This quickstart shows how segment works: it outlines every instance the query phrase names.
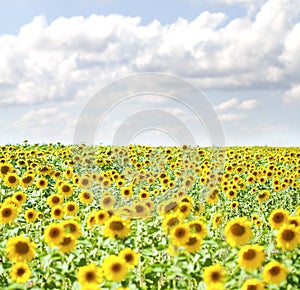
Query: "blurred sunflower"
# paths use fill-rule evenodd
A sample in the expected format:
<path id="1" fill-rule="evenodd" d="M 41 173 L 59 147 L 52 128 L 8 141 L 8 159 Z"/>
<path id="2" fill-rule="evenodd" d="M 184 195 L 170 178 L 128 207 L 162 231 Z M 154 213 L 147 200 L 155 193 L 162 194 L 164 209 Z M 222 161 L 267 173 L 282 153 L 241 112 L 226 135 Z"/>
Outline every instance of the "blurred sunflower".
<path id="1" fill-rule="evenodd" d="M 79 196 L 79 199 L 81 203 L 86 204 L 91 204 L 93 201 L 94 200 L 92 192 L 86 191 L 82 191 Z"/>
<path id="2" fill-rule="evenodd" d="M 263 263 L 265 260 L 264 246 L 254 245 L 246 245 L 240 249 L 238 256 L 239 256 L 239 266 L 244 268 L 247 270 L 253 270 L 260 267 Z"/>
<path id="3" fill-rule="evenodd" d="M 115 255 L 110 255 L 110 256 L 104 259 L 102 266 L 103 271 L 105 278 L 109 281 L 113 281 L 118 282 L 123 280 L 126 276 L 128 272 L 128 268 L 127 264 L 122 257 L 119 257 Z"/>
<path id="4" fill-rule="evenodd" d="M 206 226 L 203 221 L 199 220 L 201 219 L 195 219 L 197 220 L 193 220 L 188 223 L 189 229 L 190 227 L 191 233 L 192 233 L 196 234 L 198 237 L 202 239 L 207 235 L 207 231 Z"/>
<path id="5" fill-rule="evenodd" d="M 82 235 L 82 232 L 80 224 L 74 219 L 69 219 L 71 220 L 67 220 L 62 223 L 63 228 L 65 233 L 69 233 L 75 237 L 76 238 L 77 238 Z"/>
<path id="6" fill-rule="evenodd" d="M 204 268 L 203 276 L 203 280 L 206 285 L 207 285 L 207 289 L 224 289 L 225 277 L 225 272 L 223 268 L 220 264 L 217 264 L 207 267 Z"/>
<path id="7" fill-rule="evenodd" d="M 112 208 L 115 204 L 115 200 L 111 194 L 107 193 L 106 194 L 105 193 L 100 201 L 100 204 L 101 208 L 106 209 L 108 209 Z"/>
<path id="8" fill-rule="evenodd" d="M 196 253 L 201 247 L 202 239 L 196 234 L 190 234 L 188 240 L 183 246 L 187 252 L 192 253 Z"/>
<path id="9" fill-rule="evenodd" d="M 26 174 L 23 176 L 22 177 L 20 181 L 20 185 L 24 188 L 28 188 L 34 181 L 34 175 L 32 174 Z"/>
<path id="10" fill-rule="evenodd" d="M 22 284 L 27 282 L 31 275 L 31 271 L 27 263 L 22 262 L 18 262 L 11 267 L 9 275 L 10 275 L 12 281 Z"/>
<path id="11" fill-rule="evenodd" d="M 133 192 L 131 187 L 127 186 L 128 187 L 123 187 L 121 190 L 121 195 L 126 198 L 130 198 L 132 196 Z"/>
<path id="12" fill-rule="evenodd" d="M 300 233 L 299 228 L 297 228 L 293 225 L 285 225 L 281 226 L 277 234 L 276 240 L 277 244 L 277 246 L 284 250 L 292 250 L 298 247 L 300 242 Z"/>
<path id="13" fill-rule="evenodd" d="M 31 242 L 29 238 L 28 237 L 24 237 L 24 235 L 19 235 L 21 236 L 14 237 L 10 237 L 7 242 L 6 244 L 6 248 L 7 256 L 10 260 L 18 262 L 19 261 L 30 261 L 33 259 L 35 252 L 35 244 Z"/>
<path id="14" fill-rule="evenodd" d="M 286 279 L 287 275 L 289 271 L 284 265 L 276 261 L 271 261 L 273 262 L 270 262 L 265 266 L 263 270 L 262 275 L 264 282 L 265 282 L 269 284 L 279 284 Z"/>
<path id="15" fill-rule="evenodd" d="M 82 267 L 79 267 L 77 277 L 78 277 L 78 281 L 82 287 L 90 287 L 86 289 L 88 289 L 92 288 L 101 283 L 102 281 L 102 272 L 100 267 L 98 267 L 93 263 Z"/>
<path id="16" fill-rule="evenodd" d="M 125 220 L 120 217 L 116 216 L 112 216 L 111 218 L 107 220 L 105 224 L 105 228 L 103 230 L 103 235 L 106 237 L 115 238 L 119 238 L 123 239 L 127 237 L 130 231 L 130 221 L 127 219 Z"/>
<path id="17" fill-rule="evenodd" d="M 267 200 L 270 196 L 270 191 L 268 190 L 264 190 L 260 191 L 257 195 L 257 199 L 259 202 L 263 202 Z"/>
<path id="18" fill-rule="evenodd" d="M 248 219 L 245 217 L 241 218 L 239 217 L 234 219 L 227 223 L 225 227 L 225 234 L 227 243 L 232 247 L 240 246 L 246 244 L 253 236 L 253 234 L 250 227 L 250 222 L 246 220 Z"/>
<path id="19" fill-rule="evenodd" d="M 52 247 L 55 245 L 57 245 L 63 241 L 64 235 L 64 228 L 62 224 L 59 224 L 53 223 L 49 225 L 45 228 L 44 235 L 45 242 L 51 246 Z"/>
<path id="20" fill-rule="evenodd" d="M 189 241 L 189 237 L 190 229 L 188 226 L 189 225 L 182 224 L 178 224 L 171 229 L 170 233 L 172 241 L 172 243 L 176 246 L 182 246 L 188 242 Z"/>
<path id="21" fill-rule="evenodd" d="M 4 203 L 0 208 L 0 223 L 5 224 L 9 224 L 11 225 L 14 221 L 17 216 L 18 212 L 17 208 L 15 205 L 11 204 Z"/>
<path id="22" fill-rule="evenodd" d="M 24 214 L 25 219 L 27 223 L 31 223 L 35 222 L 38 217 L 38 213 L 34 208 L 30 208 L 26 210 Z"/>
<path id="23" fill-rule="evenodd" d="M 11 188 L 15 188 L 19 183 L 19 178 L 17 174 L 13 173 L 7 173 L 9 174 L 5 175 L 4 181 L 6 186 L 10 187 Z"/>
<path id="24" fill-rule="evenodd" d="M 102 225 L 108 220 L 110 216 L 108 212 L 104 210 L 98 210 L 95 214 L 95 216 L 96 224 L 101 225 Z"/>
<path id="25" fill-rule="evenodd" d="M 17 191 L 19 192 L 15 192 L 13 195 L 13 197 L 20 205 L 25 203 L 27 198 L 26 199 L 26 194 L 22 191 Z"/>
<path id="26" fill-rule="evenodd" d="M 59 186 L 59 192 L 62 196 L 66 197 L 70 197 L 72 194 L 74 190 L 72 185 L 64 182 Z"/>
<path id="27" fill-rule="evenodd" d="M 129 269 L 131 269 L 138 265 L 139 259 L 139 254 L 138 254 L 129 248 L 126 248 L 119 252 L 118 256 L 122 258 L 127 265 Z"/>
<path id="28" fill-rule="evenodd" d="M 75 249 L 77 240 L 76 239 L 73 235 L 69 234 L 65 234 L 63 237 L 62 241 L 58 244 L 57 245 L 59 249 L 60 249 L 62 253 L 69 253 L 73 250 Z"/>

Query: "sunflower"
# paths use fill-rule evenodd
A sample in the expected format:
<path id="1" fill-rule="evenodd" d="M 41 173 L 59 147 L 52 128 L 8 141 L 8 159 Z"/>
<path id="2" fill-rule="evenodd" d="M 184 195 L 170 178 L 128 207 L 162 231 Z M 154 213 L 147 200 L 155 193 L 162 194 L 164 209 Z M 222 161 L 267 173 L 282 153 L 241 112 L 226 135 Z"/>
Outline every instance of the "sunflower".
<path id="1" fill-rule="evenodd" d="M 300 216 L 289 216 L 288 220 L 288 224 L 293 225 L 297 228 L 300 229 Z"/>
<path id="2" fill-rule="evenodd" d="M 188 225 L 182 224 L 178 224 L 172 228 L 170 233 L 171 235 L 172 243 L 176 246 L 181 246 L 185 244 L 189 241 L 189 237 L 190 227 L 189 229 Z"/>
<path id="3" fill-rule="evenodd" d="M 188 216 L 192 209 L 192 204 L 188 202 L 181 202 L 177 205 L 176 209 L 177 213 L 178 211 L 182 217 L 182 219 L 186 218 Z"/>
<path id="4" fill-rule="evenodd" d="M 25 237 L 22 235 L 15 237 L 10 237 L 7 242 L 6 245 L 6 249 L 7 255 L 10 260 L 18 262 L 19 261 L 30 261 L 33 259 L 35 252 L 35 244 L 30 242 L 30 239 L 27 237 Z"/>
<path id="5" fill-rule="evenodd" d="M 286 279 L 287 275 L 289 271 L 284 265 L 276 261 L 271 261 L 273 262 L 270 262 L 265 266 L 263 270 L 262 275 L 264 282 L 265 282 L 269 284 L 279 284 Z"/>
<path id="6" fill-rule="evenodd" d="M 222 220 L 222 215 L 220 213 L 216 213 L 213 218 L 212 224 L 212 228 L 215 229 L 217 229 L 220 224 L 221 224 Z"/>
<path id="7" fill-rule="evenodd" d="M 264 290 L 265 288 L 264 283 L 256 279 L 249 279 L 245 281 L 242 286 L 241 290 Z"/>
<path id="8" fill-rule="evenodd" d="M 110 256 L 104 259 L 102 266 L 104 275 L 108 281 L 113 281 L 118 282 L 123 280 L 127 274 L 128 272 L 128 268 L 127 264 L 122 257 L 119 257 L 115 255 L 110 255 Z"/>
<path id="9" fill-rule="evenodd" d="M 131 207 L 132 208 L 133 216 L 136 218 L 145 218 L 150 216 L 150 211 L 147 205 L 142 202 L 134 202 Z"/>
<path id="10" fill-rule="evenodd" d="M 224 289 L 225 277 L 225 273 L 223 268 L 220 264 L 217 264 L 207 267 L 204 268 L 203 276 L 203 280 L 206 285 L 207 285 L 207 289 Z"/>
<path id="11" fill-rule="evenodd" d="M 78 211 L 79 207 L 77 203 L 75 202 L 70 201 L 68 202 L 64 205 L 63 210 L 65 214 L 65 215 L 70 216 L 76 215 Z"/>
<path id="12" fill-rule="evenodd" d="M 18 212 L 17 207 L 11 204 L 4 203 L 0 208 L 0 222 L 3 224 L 9 224 L 11 225 L 17 216 Z"/>
<path id="13" fill-rule="evenodd" d="M 0 168 L 0 175 L 2 179 L 4 178 L 6 174 L 7 174 L 11 171 L 12 167 L 10 164 L 6 163 L 5 163 L 1 165 Z"/>
<path id="14" fill-rule="evenodd" d="M 87 228 L 90 229 L 96 224 L 96 220 L 95 216 L 96 210 L 92 210 L 89 214 L 87 218 L 86 224 L 87 222 Z"/>
<path id="15" fill-rule="evenodd" d="M 100 204 L 101 208 L 106 209 L 110 209 L 110 208 L 114 207 L 115 203 L 115 199 L 108 193 L 106 193 L 106 195 L 105 193 L 100 201 Z"/>
<path id="16" fill-rule="evenodd" d="M 282 225 L 287 223 L 288 221 L 289 212 L 287 210 L 279 209 L 275 209 L 277 210 L 273 210 L 270 215 L 269 220 L 271 227 L 276 230 L 280 229 L 280 228 Z"/>
<path id="17" fill-rule="evenodd" d="M 201 247 L 202 239 L 196 234 L 191 234 L 190 233 L 188 241 L 182 246 L 190 253 L 194 253 L 198 251 Z"/>
<path id="18" fill-rule="evenodd" d="M 27 223 L 31 223 L 35 222 L 38 217 L 38 214 L 36 210 L 32 208 L 30 208 L 26 210 L 24 214 L 24 216 L 26 220 Z"/>
<path id="19" fill-rule="evenodd" d="M 73 235 L 69 234 L 65 234 L 63 237 L 63 241 L 58 244 L 57 245 L 59 249 L 60 249 L 62 253 L 69 253 L 73 250 L 75 249 L 77 240 L 76 239 Z"/>
<path id="20" fill-rule="evenodd" d="M 103 225 L 109 218 L 110 216 L 108 212 L 104 210 L 98 210 L 95 214 L 96 223 L 99 225 Z"/>
<path id="21" fill-rule="evenodd" d="M 90 188 L 92 183 L 90 179 L 91 178 L 89 178 L 85 176 L 84 176 L 80 178 L 79 177 L 79 181 L 78 184 L 80 188 L 86 189 Z"/>
<path id="22" fill-rule="evenodd" d="M 11 280 L 17 283 L 26 283 L 30 277 L 31 275 L 31 271 L 27 263 L 22 262 L 18 262 L 12 266 L 9 274 L 11 278 Z"/>
<path id="23" fill-rule="evenodd" d="M 25 174 L 25 175 L 21 177 L 20 184 L 23 188 L 26 188 L 30 186 L 34 181 L 34 175 L 32 174 Z"/>
<path id="24" fill-rule="evenodd" d="M 123 187 L 121 190 L 121 195 L 126 198 L 130 198 L 132 196 L 133 192 L 132 187 L 126 186 L 128 187 Z"/>
<path id="25" fill-rule="evenodd" d="M 125 248 L 117 255 L 122 258 L 127 265 L 129 269 L 135 268 L 134 267 L 135 265 L 136 267 L 139 261 L 139 254 L 135 253 L 134 251 L 129 248 Z"/>
<path id="26" fill-rule="evenodd" d="M 52 207 L 51 208 L 55 206 L 61 205 L 63 202 L 63 197 L 61 195 L 57 194 L 53 194 L 51 195 L 47 198 L 47 202 L 46 202 L 48 206 Z"/>
<path id="27" fill-rule="evenodd" d="M 63 195 L 65 197 L 70 197 L 72 194 L 74 190 L 72 185 L 68 183 L 64 182 L 59 186 L 59 193 Z"/>
<path id="28" fill-rule="evenodd" d="M 79 266 L 77 278 L 78 276 L 78 281 L 82 287 L 94 287 L 102 282 L 102 272 L 100 267 L 98 267 L 93 263 L 82 267 L 80 267 Z"/>
<path id="29" fill-rule="evenodd" d="M 66 233 L 70 233 L 72 235 L 76 238 L 77 238 L 82 235 L 82 231 L 80 226 L 76 220 L 74 219 L 69 219 L 71 220 L 67 220 L 62 223 L 63 228 L 64 228 Z"/>
<path id="30" fill-rule="evenodd" d="M 199 219 L 188 222 L 188 225 L 192 233 L 196 234 L 199 238 L 203 239 L 207 234 L 207 232 L 206 225 Z"/>
<path id="31" fill-rule="evenodd" d="M 84 204 L 91 204 L 93 201 L 94 200 L 92 192 L 88 191 L 82 191 L 79 196 L 80 203 L 81 201 Z"/>
<path id="32" fill-rule="evenodd" d="M 253 270 L 257 268 L 262 267 L 261 266 L 265 260 L 264 246 L 254 245 L 247 245 L 240 249 L 239 254 L 239 266 L 244 268 L 247 270 Z"/>
<path id="33" fill-rule="evenodd" d="M 5 185 L 11 188 L 15 188 L 19 183 L 19 178 L 17 174 L 13 173 L 8 173 L 5 177 L 4 179 Z"/>
<path id="34" fill-rule="evenodd" d="M 127 219 L 125 220 L 120 217 L 116 216 L 112 216 L 111 218 L 107 220 L 105 224 L 105 228 L 103 229 L 103 233 L 105 237 L 116 238 L 120 238 L 122 239 L 127 237 L 130 231 L 130 221 Z"/>
<path id="35" fill-rule="evenodd" d="M 53 223 L 49 225 L 45 228 L 44 235 L 45 242 L 51 246 L 52 247 L 55 245 L 57 245 L 63 241 L 64 235 L 64 228 L 62 224 L 59 224 Z"/>
<path id="36" fill-rule="evenodd" d="M 36 183 L 36 187 L 39 189 L 43 189 L 47 188 L 48 184 L 48 183 L 47 179 L 42 177 L 43 178 L 39 178 Z"/>
<path id="37" fill-rule="evenodd" d="M 248 219 L 245 217 L 241 218 L 239 217 L 234 219 L 227 223 L 225 227 L 225 234 L 227 243 L 232 247 L 234 247 L 246 244 L 253 236 L 253 234 L 250 227 L 250 222 L 246 220 Z"/>
<path id="38" fill-rule="evenodd" d="M 257 199 L 259 202 L 263 202 L 267 200 L 270 196 L 270 191 L 268 190 L 262 190 L 262 191 L 258 193 L 257 198 Z"/>
<path id="39" fill-rule="evenodd" d="M 236 201 L 232 202 L 230 206 L 232 210 L 233 208 L 234 210 L 238 208 L 238 203 L 239 202 Z"/>
<path id="40" fill-rule="evenodd" d="M 59 206 L 55 206 L 51 208 L 51 216 L 52 218 L 57 220 L 62 219 L 64 215 L 64 211 L 62 206 L 58 205 Z"/>
<path id="41" fill-rule="evenodd" d="M 22 191 L 17 191 L 19 192 L 15 192 L 13 195 L 13 197 L 19 204 L 23 204 L 25 203 L 27 198 L 26 199 L 26 194 Z"/>
<path id="42" fill-rule="evenodd" d="M 178 212 L 170 214 L 169 214 L 165 216 L 162 222 L 162 228 L 164 232 L 168 233 L 171 228 L 179 224 L 181 220 L 181 218 L 179 216 Z"/>
<path id="43" fill-rule="evenodd" d="M 293 225 L 285 225 L 281 226 L 277 234 L 276 240 L 277 244 L 277 246 L 283 249 L 284 250 L 292 250 L 298 247 L 298 246 L 300 242 L 300 236 L 299 227 L 298 229 Z"/>
<path id="44" fill-rule="evenodd" d="M 142 190 L 139 194 L 139 196 L 138 194 L 139 199 L 144 200 L 144 199 L 148 199 L 150 195 L 149 192 L 148 192 L 144 190 Z"/>

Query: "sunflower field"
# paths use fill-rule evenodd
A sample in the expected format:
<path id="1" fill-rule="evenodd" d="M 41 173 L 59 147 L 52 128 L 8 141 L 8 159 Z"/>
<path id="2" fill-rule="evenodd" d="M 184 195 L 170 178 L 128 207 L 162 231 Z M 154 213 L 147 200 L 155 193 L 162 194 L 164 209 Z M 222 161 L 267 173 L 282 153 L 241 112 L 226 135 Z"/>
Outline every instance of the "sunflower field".
<path id="1" fill-rule="evenodd" d="M 191 147 L 186 145 L 179 147 L 155 147 L 135 145 L 121 146 L 99 146 L 51 144 L 29 144 L 25 140 L 23 144 L 0 146 L 0 289 L 150 289 L 198 289 L 221 290 L 300 289 L 300 149 L 295 147 L 284 148 L 274 147 Z"/>

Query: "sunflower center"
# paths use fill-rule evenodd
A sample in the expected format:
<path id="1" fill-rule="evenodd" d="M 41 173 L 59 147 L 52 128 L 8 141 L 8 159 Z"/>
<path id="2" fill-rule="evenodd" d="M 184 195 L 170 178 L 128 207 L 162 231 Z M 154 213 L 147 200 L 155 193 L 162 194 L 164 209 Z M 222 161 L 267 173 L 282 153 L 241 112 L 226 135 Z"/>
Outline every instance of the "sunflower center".
<path id="1" fill-rule="evenodd" d="M 181 238 L 185 236 L 186 232 L 184 229 L 180 228 L 176 230 L 175 235 L 177 238 Z"/>
<path id="2" fill-rule="evenodd" d="M 180 221 L 176 218 L 172 218 L 168 221 L 167 225 L 170 227 L 177 225 L 179 222 Z"/>
<path id="3" fill-rule="evenodd" d="M 56 196 L 52 198 L 52 202 L 55 204 L 59 203 L 60 199 Z"/>
<path id="4" fill-rule="evenodd" d="M 290 230 L 284 230 L 282 234 L 282 238 L 286 241 L 290 241 L 294 239 L 295 235 L 294 231 Z"/>
<path id="5" fill-rule="evenodd" d="M 28 218 L 32 218 L 33 217 L 33 213 L 31 212 L 28 213 Z"/>
<path id="6" fill-rule="evenodd" d="M 257 290 L 258 289 L 256 285 L 248 285 L 247 290 Z"/>
<path id="7" fill-rule="evenodd" d="M 58 229 L 54 228 L 55 229 L 51 229 L 49 233 L 49 235 L 52 237 L 50 238 L 55 238 L 59 236 L 60 233 Z"/>
<path id="8" fill-rule="evenodd" d="M 183 214 L 184 213 L 188 210 L 188 207 L 185 205 L 184 205 L 182 206 L 181 206 L 180 210 Z"/>
<path id="9" fill-rule="evenodd" d="M 54 215 L 57 216 L 59 216 L 61 214 L 61 210 L 59 209 L 55 209 L 54 211 Z"/>
<path id="10" fill-rule="evenodd" d="M 95 273 L 90 271 L 86 273 L 86 280 L 90 282 L 93 281 L 94 281 L 95 277 Z"/>
<path id="11" fill-rule="evenodd" d="M 2 174 L 6 174 L 9 170 L 9 167 L 7 166 L 2 166 L 1 168 L 1 172 Z"/>
<path id="12" fill-rule="evenodd" d="M 82 182 L 83 185 L 87 185 L 88 184 L 88 180 L 87 179 L 83 179 Z"/>
<path id="13" fill-rule="evenodd" d="M 130 194 L 130 192 L 127 188 L 125 191 L 124 189 L 124 195 L 126 196 Z"/>
<path id="14" fill-rule="evenodd" d="M 139 205 L 135 207 L 136 211 L 136 212 L 140 213 L 143 212 L 144 208 L 145 207 Z"/>
<path id="15" fill-rule="evenodd" d="M 84 192 L 83 197 L 86 199 L 90 199 L 90 194 L 88 192 Z"/>
<path id="16" fill-rule="evenodd" d="M 65 192 L 69 192 L 70 190 L 70 186 L 66 185 L 65 184 L 62 188 L 62 191 Z"/>
<path id="17" fill-rule="evenodd" d="M 121 269 L 121 264 L 119 263 L 114 263 L 111 268 L 113 272 L 119 272 Z"/>
<path id="18" fill-rule="evenodd" d="M 106 197 L 103 201 L 104 204 L 106 205 L 110 204 L 111 200 L 111 198 L 110 197 Z"/>
<path id="19" fill-rule="evenodd" d="M 124 229 L 124 226 L 122 222 L 118 221 L 112 221 L 110 224 L 110 229 L 116 231 L 120 231 Z"/>
<path id="20" fill-rule="evenodd" d="M 29 247 L 27 243 L 25 242 L 18 242 L 17 244 L 16 242 L 15 248 L 16 252 L 21 255 L 23 255 L 27 253 L 29 251 Z"/>
<path id="21" fill-rule="evenodd" d="M 191 228 L 196 229 L 194 230 L 198 233 L 202 232 L 202 226 L 200 224 L 194 223 L 195 224 L 191 224 Z"/>
<path id="22" fill-rule="evenodd" d="M 45 184 L 45 181 L 43 180 L 42 180 L 38 183 L 42 186 L 46 185 Z"/>
<path id="23" fill-rule="evenodd" d="M 16 181 L 16 177 L 14 176 L 9 176 L 8 181 L 11 183 L 15 183 Z"/>
<path id="24" fill-rule="evenodd" d="M 211 278 L 213 281 L 217 281 L 220 280 L 220 276 L 221 277 L 219 272 L 214 272 L 211 274 Z"/>
<path id="25" fill-rule="evenodd" d="M 190 238 L 189 239 L 189 240 L 186 244 L 186 245 L 191 246 L 197 243 L 197 238 L 193 237 L 192 237 Z"/>
<path id="26" fill-rule="evenodd" d="M 16 195 L 16 199 L 19 201 L 22 201 L 23 200 L 23 196 L 21 194 L 17 194 L 19 195 Z"/>
<path id="27" fill-rule="evenodd" d="M 273 221 L 276 223 L 281 223 L 283 221 L 284 217 L 282 213 L 278 213 L 273 216 Z"/>
<path id="28" fill-rule="evenodd" d="M 18 268 L 17 271 L 17 276 L 21 276 L 26 272 L 24 268 Z"/>
<path id="29" fill-rule="evenodd" d="M 63 241 L 60 243 L 62 246 L 66 246 L 70 244 L 71 242 L 71 238 L 69 237 L 64 237 Z"/>
<path id="30" fill-rule="evenodd" d="M 167 206 L 166 204 L 165 211 L 167 212 L 174 208 L 177 204 L 176 202 L 173 202 L 169 203 Z"/>
<path id="31" fill-rule="evenodd" d="M 250 249 L 246 252 L 244 252 L 243 257 L 243 258 L 247 260 L 251 260 L 256 256 L 256 252 L 252 249 Z"/>
<path id="32" fill-rule="evenodd" d="M 2 211 L 2 216 L 6 218 L 11 216 L 12 214 L 12 210 L 9 208 L 5 209 Z"/>
<path id="33" fill-rule="evenodd" d="M 231 233 L 236 236 L 242 236 L 245 232 L 245 228 L 242 226 L 238 224 L 233 224 L 235 225 L 232 225 L 231 229 Z"/>
<path id="34" fill-rule="evenodd" d="M 269 271 L 269 273 L 273 276 L 277 276 L 280 272 L 280 268 L 277 266 L 272 267 Z"/>
<path id="35" fill-rule="evenodd" d="M 30 183 L 32 181 L 32 177 L 29 176 L 24 178 L 21 180 L 25 183 Z"/>
<path id="36" fill-rule="evenodd" d="M 68 205 L 68 210 L 70 211 L 74 211 L 75 210 L 75 206 L 71 204 L 72 205 Z"/>
<path id="37" fill-rule="evenodd" d="M 125 255 L 125 259 L 127 262 L 131 262 L 133 259 L 133 255 L 131 254 L 127 254 Z"/>

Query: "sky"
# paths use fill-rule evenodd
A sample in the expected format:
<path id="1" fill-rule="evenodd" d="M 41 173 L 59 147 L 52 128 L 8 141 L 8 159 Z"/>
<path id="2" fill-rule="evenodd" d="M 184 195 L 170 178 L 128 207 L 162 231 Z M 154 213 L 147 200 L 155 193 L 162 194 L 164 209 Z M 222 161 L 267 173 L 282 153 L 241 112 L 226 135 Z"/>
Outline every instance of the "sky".
<path id="1" fill-rule="evenodd" d="M 300 146 L 300 0 L 166 0 L 162 1 L 114 0 L 26 0 L 1 1 L 0 8 L 0 144 L 15 144 L 27 139 L 32 143 L 60 142 L 72 144 L 84 137 L 86 132 L 91 132 L 93 144 L 115 144 L 115 140 L 148 145 L 179 145 L 184 141 L 202 146 L 220 145 L 231 146 Z M 192 93 L 194 87 L 199 93 Z"/>

